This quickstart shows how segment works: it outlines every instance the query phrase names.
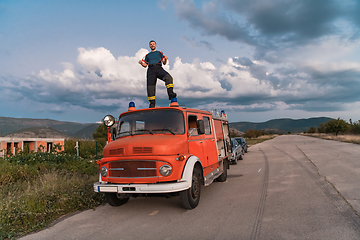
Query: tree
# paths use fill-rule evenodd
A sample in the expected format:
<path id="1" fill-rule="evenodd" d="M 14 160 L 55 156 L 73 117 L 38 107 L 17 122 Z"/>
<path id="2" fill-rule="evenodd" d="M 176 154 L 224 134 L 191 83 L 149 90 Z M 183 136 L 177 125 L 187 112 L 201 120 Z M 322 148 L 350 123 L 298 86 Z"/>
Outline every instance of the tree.
<path id="1" fill-rule="evenodd" d="M 347 122 L 342 119 L 338 118 L 339 119 L 333 119 L 325 123 L 325 128 L 327 133 L 335 133 L 336 137 L 340 132 L 346 132 L 348 128 L 349 127 Z"/>
<path id="2" fill-rule="evenodd" d="M 315 127 L 311 127 L 308 129 L 308 133 L 316 133 L 316 128 Z"/>
<path id="3" fill-rule="evenodd" d="M 356 134 L 360 134 L 360 120 L 359 120 L 356 122 L 352 122 L 350 118 L 350 132 Z"/>
<path id="4" fill-rule="evenodd" d="M 258 130 L 248 129 L 244 132 L 246 133 L 243 135 L 245 138 L 256 138 L 263 135 L 267 135 L 266 134 L 264 130 Z"/>
<path id="5" fill-rule="evenodd" d="M 96 142 L 98 142 L 103 148 L 106 145 L 108 130 L 106 126 L 104 124 L 100 124 L 98 128 L 97 128 L 95 133 L 92 134 Z"/>
<path id="6" fill-rule="evenodd" d="M 320 123 L 318 129 L 317 129 L 319 133 L 325 133 L 326 132 L 326 128 L 324 123 Z"/>

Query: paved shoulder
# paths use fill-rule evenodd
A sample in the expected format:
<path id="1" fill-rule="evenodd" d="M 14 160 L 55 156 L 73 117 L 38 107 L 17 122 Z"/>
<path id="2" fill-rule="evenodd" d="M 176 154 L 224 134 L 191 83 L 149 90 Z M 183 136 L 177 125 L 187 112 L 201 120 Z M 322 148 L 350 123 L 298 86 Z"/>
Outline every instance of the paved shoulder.
<path id="1" fill-rule="evenodd" d="M 332 184 L 351 205 L 358 214 L 360 214 L 360 145 L 314 138 L 302 136 L 298 136 L 297 146 L 309 159 L 317 168 L 320 175 L 325 177 L 328 182 Z"/>

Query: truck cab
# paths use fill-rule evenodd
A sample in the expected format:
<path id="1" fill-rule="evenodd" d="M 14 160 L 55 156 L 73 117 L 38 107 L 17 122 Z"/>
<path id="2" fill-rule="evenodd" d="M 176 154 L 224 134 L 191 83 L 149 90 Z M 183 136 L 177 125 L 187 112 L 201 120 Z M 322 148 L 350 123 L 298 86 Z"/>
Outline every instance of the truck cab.
<path id="1" fill-rule="evenodd" d="M 99 182 L 94 183 L 94 192 L 104 192 L 109 205 L 118 206 L 127 202 L 130 197 L 136 197 L 156 195 L 173 196 L 180 196 L 181 205 L 187 209 L 193 209 L 198 205 L 202 186 L 208 186 L 215 180 L 222 182 L 226 181 L 232 149 L 228 121 L 225 114 L 214 111 L 206 111 L 176 106 L 141 109 L 137 110 L 131 101 L 128 112 L 121 113 L 117 122 L 114 117 L 108 115 L 104 118 L 104 122 L 108 127 L 109 132 L 108 143 L 105 147 L 103 157 L 98 163 L 100 167 Z"/>

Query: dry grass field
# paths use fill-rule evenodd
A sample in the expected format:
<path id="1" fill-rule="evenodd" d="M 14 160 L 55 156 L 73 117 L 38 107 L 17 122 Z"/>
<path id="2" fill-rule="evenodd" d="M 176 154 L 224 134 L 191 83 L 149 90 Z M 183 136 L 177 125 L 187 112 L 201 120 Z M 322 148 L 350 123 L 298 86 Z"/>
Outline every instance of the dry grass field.
<path id="1" fill-rule="evenodd" d="M 355 135 L 345 134 L 336 136 L 332 134 L 318 133 L 308 134 L 310 133 L 304 133 L 306 134 L 302 134 L 302 135 L 315 137 L 323 139 L 333 140 L 338 141 L 351 143 L 360 144 L 360 135 Z"/>
<path id="2" fill-rule="evenodd" d="M 260 143 L 264 141 L 272 139 L 279 135 L 277 135 L 273 134 L 275 135 L 266 135 L 260 136 L 256 138 L 245 138 L 248 145 L 249 146 L 256 145 L 254 144 Z"/>

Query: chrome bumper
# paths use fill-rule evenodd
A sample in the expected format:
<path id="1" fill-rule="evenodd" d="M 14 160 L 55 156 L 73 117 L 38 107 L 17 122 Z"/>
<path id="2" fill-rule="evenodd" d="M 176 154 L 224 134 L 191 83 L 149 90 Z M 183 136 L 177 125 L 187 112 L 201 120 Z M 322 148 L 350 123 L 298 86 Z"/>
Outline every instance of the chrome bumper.
<path id="1" fill-rule="evenodd" d="M 110 184 L 98 182 L 94 183 L 94 191 L 97 192 L 102 192 L 125 193 L 164 193 L 177 192 L 185 190 L 190 188 L 192 183 L 186 180 L 183 180 L 178 182 L 172 183 L 165 183 L 143 184 Z"/>

